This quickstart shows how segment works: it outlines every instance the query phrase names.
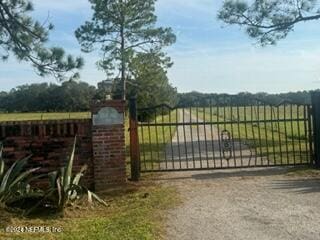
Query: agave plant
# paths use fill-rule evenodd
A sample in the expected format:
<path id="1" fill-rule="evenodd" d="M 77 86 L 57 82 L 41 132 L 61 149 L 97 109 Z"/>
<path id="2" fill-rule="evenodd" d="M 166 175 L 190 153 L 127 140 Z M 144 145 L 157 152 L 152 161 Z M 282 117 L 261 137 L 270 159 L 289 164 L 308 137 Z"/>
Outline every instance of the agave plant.
<path id="1" fill-rule="evenodd" d="M 26 198 L 33 196 L 39 196 L 40 193 L 34 192 L 30 187 L 30 182 L 36 178 L 31 175 L 40 168 L 33 168 L 28 170 L 24 170 L 25 167 L 30 156 L 14 162 L 7 170 L 6 168 L 4 160 L 2 156 L 3 150 L 3 146 L 4 145 L 0 144 L 0 207 L 7 207 L 11 204 L 20 200 Z"/>
<path id="2" fill-rule="evenodd" d="M 57 171 L 53 171 L 48 174 L 50 186 L 45 198 L 50 201 L 58 211 L 62 212 L 67 205 L 72 204 L 77 200 L 81 198 L 85 195 L 87 195 L 88 202 L 91 204 L 95 199 L 100 203 L 106 206 L 107 204 L 100 198 L 94 193 L 87 188 L 80 185 L 80 180 L 84 173 L 87 168 L 87 165 L 84 165 L 79 172 L 74 175 L 72 173 L 72 169 L 74 160 L 76 145 L 76 138 L 75 136 L 72 152 L 66 166 L 61 168 Z"/>

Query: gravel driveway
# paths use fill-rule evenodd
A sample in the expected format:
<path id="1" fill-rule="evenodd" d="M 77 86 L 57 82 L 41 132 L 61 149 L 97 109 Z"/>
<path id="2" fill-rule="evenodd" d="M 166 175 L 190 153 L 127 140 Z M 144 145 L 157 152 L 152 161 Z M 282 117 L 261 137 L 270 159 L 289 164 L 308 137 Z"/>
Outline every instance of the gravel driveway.
<path id="1" fill-rule="evenodd" d="M 304 240 L 315 240 L 320 239 L 320 178 L 287 174 L 287 168 L 270 168 L 268 169 L 230 170 L 222 170 L 199 172 L 187 172 L 171 173 L 155 176 L 156 180 L 164 184 L 176 186 L 184 203 L 168 213 L 167 240 L 212 240 L 282 240 L 286 239 L 291 240 L 299 239 Z"/>

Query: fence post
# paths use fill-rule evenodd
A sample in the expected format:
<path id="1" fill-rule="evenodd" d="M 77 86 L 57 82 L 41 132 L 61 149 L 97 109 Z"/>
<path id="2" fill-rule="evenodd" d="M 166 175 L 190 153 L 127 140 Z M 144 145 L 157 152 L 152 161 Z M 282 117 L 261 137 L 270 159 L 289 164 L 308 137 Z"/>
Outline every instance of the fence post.
<path id="1" fill-rule="evenodd" d="M 320 92 L 313 92 L 311 93 L 312 107 L 312 115 L 313 129 L 314 155 L 315 166 L 318 168 L 320 168 Z"/>
<path id="2" fill-rule="evenodd" d="M 134 181 L 139 181 L 140 175 L 140 162 L 139 145 L 138 130 L 137 109 L 136 98 L 134 97 L 130 99 L 129 104 L 129 117 L 130 143 L 130 152 L 131 172 L 131 180 Z"/>

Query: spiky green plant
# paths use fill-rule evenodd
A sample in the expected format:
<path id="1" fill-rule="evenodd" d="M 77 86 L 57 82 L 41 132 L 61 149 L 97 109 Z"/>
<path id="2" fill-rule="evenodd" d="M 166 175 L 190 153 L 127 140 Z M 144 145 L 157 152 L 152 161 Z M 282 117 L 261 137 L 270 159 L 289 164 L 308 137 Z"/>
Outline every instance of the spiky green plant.
<path id="1" fill-rule="evenodd" d="M 3 146 L 4 145 L 0 144 L 0 207 L 5 208 L 12 203 L 25 198 L 37 195 L 40 193 L 36 193 L 31 189 L 29 183 L 36 177 L 32 177 L 32 174 L 40 168 L 35 168 L 24 170 L 25 167 L 30 156 L 14 162 L 7 170 L 6 168 L 2 153 L 3 153 Z"/>
<path id="2" fill-rule="evenodd" d="M 78 173 L 74 175 L 72 173 L 73 164 L 74 160 L 76 145 L 76 138 L 75 136 L 72 152 L 65 167 L 60 168 L 60 170 L 51 172 L 48 174 L 50 186 L 46 194 L 47 198 L 54 206 L 59 212 L 63 212 L 64 208 L 68 205 L 73 204 L 77 200 L 81 198 L 85 195 L 87 195 L 87 199 L 90 204 L 95 200 L 102 204 L 106 206 L 107 204 L 100 198 L 94 193 L 84 186 L 80 185 L 80 180 L 84 173 L 87 168 L 87 165 L 84 165 Z"/>

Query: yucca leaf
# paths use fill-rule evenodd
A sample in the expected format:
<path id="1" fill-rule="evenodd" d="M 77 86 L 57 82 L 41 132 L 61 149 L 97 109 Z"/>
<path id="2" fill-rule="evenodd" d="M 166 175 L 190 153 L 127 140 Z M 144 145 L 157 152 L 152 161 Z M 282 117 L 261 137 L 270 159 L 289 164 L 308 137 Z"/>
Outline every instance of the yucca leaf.
<path id="1" fill-rule="evenodd" d="M 17 161 L 16 162 L 15 166 L 10 175 L 8 179 L 9 184 L 10 183 L 20 175 L 20 174 L 27 164 L 27 162 L 30 158 L 32 156 L 27 156 L 29 157 L 26 157 Z"/>
<path id="2" fill-rule="evenodd" d="M 45 177 L 48 175 L 46 174 L 38 174 L 36 175 L 31 177 L 25 180 L 26 183 L 29 183 L 34 181 L 40 178 Z"/>
<path id="3" fill-rule="evenodd" d="M 73 163 L 74 159 L 76 144 L 77 137 L 75 135 L 73 146 L 72 152 L 67 164 L 66 173 L 65 171 L 63 184 L 65 191 L 66 191 L 71 182 L 72 172 Z"/>
<path id="4" fill-rule="evenodd" d="M 54 172 L 49 172 L 48 175 L 50 185 L 53 189 L 55 186 L 58 174 L 58 171 L 52 171 Z"/>
<path id="5" fill-rule="evenodd" d="M 88 200 L 89 204 L 92 204 L 92 192 L 88 190 L 87 193 L 88 197 Z"/>
<path id="6" fill-rule="evenodd" d="M 89 190 L 87 190 L 88 194 L 90 193 L 94 199 L 98 201 L 100 203 L 105 206 L 108 206 L 107 203 L 94 193 Z"/>
<path id="7" fill-rule="evenodd" d="M 3 149 L 3 145 L 4 144 L 0 143 L 0 159 L 2 159 Z"/>
<path id="8" fill-rule="evenodd" d="M 66 168 L 65 167 L 61 167 L 60 170 L 59 176 L 60 182 L 62 185 L 64 183 L 65 175 L 65 170 Z"/>
<path id="9" fill-rule="evenodd" d="M 30 169 L 24 172 L 17 177 L 16 177 L 14 181 L 12 181 L 8 187 L 9 189 L 14 186 L 14 185 L 18 183 L 27 177 L 32 173 L 40 169 L 40 167 L 36 168 Z"/>
<path id="10" fill-rule="evenodd" d="M 0 159 L 0 182 L 2 179 L 4 174 L 5 166 L 4 160 L 1 158 Z"/>
<path id="11" fill-rule="evenodd" d="M 83 174 L 87 169 L 87 165 L 85 165 L 87 164 L 83 165 L 79 172 L 80 173 L 77 173 L 72 182 L 74 184 L 78 185 L 82 176 L 85 174 Z"/>
<path id="12" fill-rule="evenodd" d="M 58 196 L 58 203 L 59 207 L 62 201 L 62 197 L 63 193 L 62 194 L 61 184 L 59 180 L 59 178 L 57 178 L 56 182 L 57 186 Z"/>
<path id="13" fill-rule="evenodd" d="M 1 183 L 4 173 L 5 166 L 4 159 L 2 158 L 3 150 L 3 146 L 1 142 L 0 144 L 0 181 Z"/>
<path id="14" fill-rule="evenodd" d="M 1 182 L 0 189 L 0 194 L 3 193 L 8 186 L 9 185 L 8 181 L 10 177 L 10 176 L 13 171 L 15 167 L 18 163 L 20 161 L 16 161 L 16 163 L 15 161 L 7 171 L 4 176 Z"/>

